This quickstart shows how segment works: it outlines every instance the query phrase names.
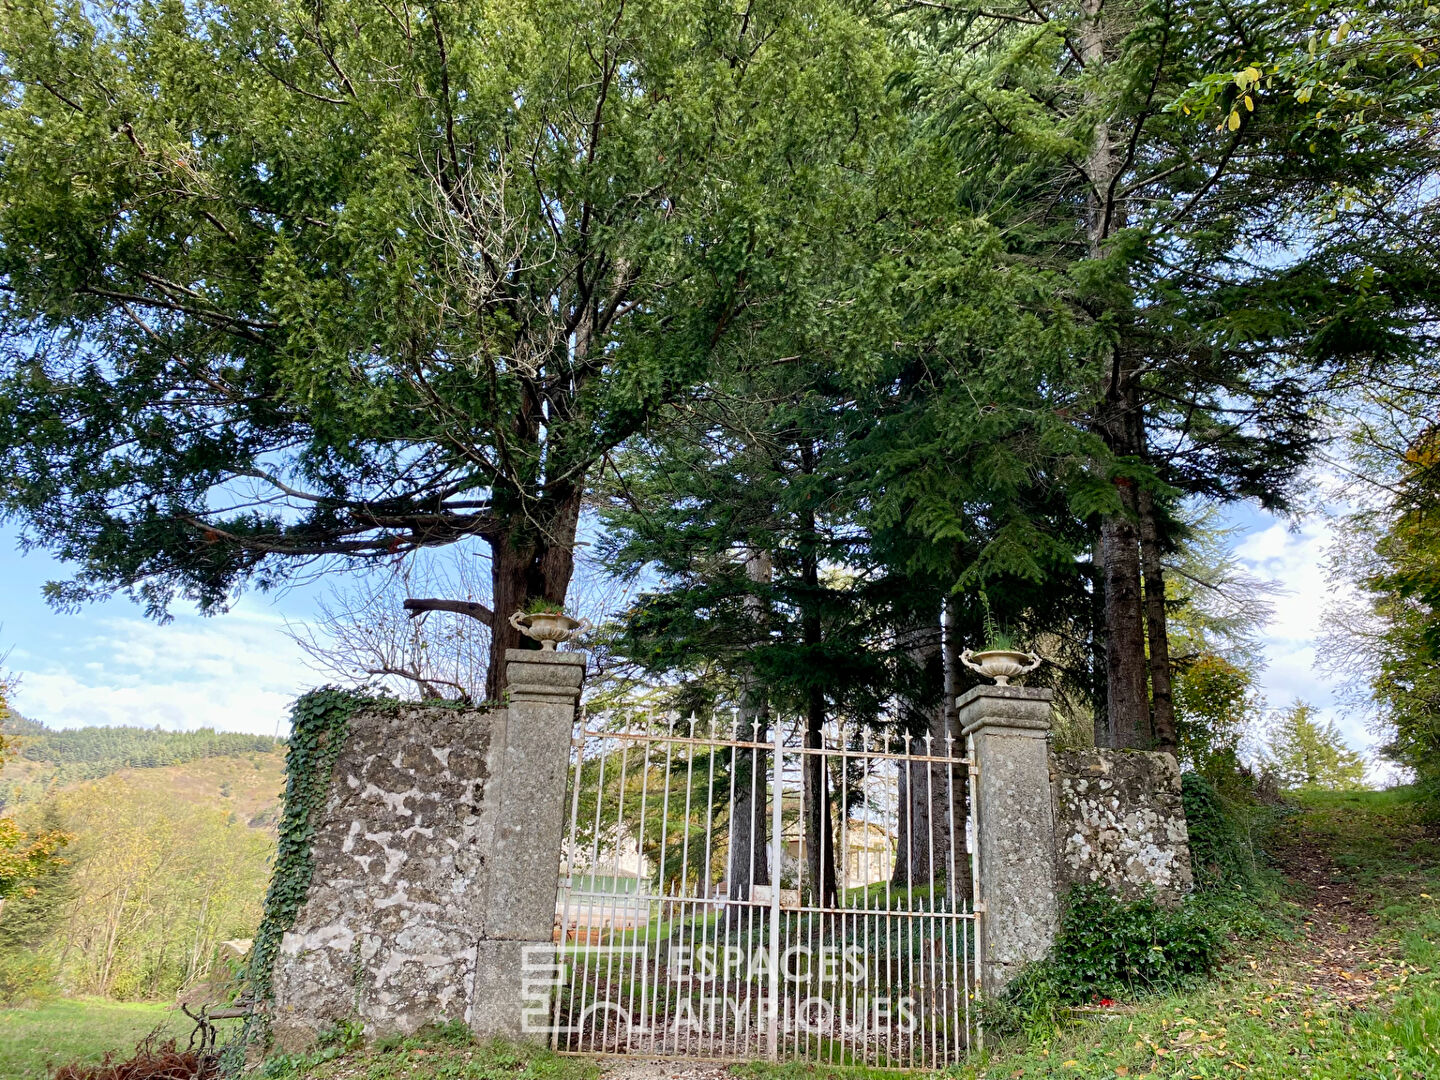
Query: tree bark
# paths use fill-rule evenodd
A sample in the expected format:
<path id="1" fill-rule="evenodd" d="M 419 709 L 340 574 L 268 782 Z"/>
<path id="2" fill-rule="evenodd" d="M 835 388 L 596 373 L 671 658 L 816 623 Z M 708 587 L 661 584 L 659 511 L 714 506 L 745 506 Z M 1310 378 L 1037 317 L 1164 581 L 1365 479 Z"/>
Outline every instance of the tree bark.
<path id="1" fill-rule="evenodd" d="M 1141 583 L 1137 529 L 1129 513 L 1133 509 L 1135 500 L 1133 481 L 1118 482 L 1127 513 L 1108 517 L 1101 523 L 1105 553 L 1107 714 L 1111 745 L 1117 748 L 1140 748 L 1149 740 L 1149 718 L 1147 694 L 1145 638 L 1142 622 Z"/>
<path id="2" fill-rule="evenodd" d="M 906 838 L 911 834 L 911 826 L 913 805 L 911 791 L 913 777 L 908 762 L 899 761 L 896 770 L 896 848 L 890 883 L 892 887 L 906 887 L 911 879 L 911 861 L 907 852 Z"/>
<path id="3" fill-rule="evenodd" d="M 1154 503 L 1151 493 L 1143 489 L 1137 493 L 1138 525 L 1144 585 L 1144 594 L 1151 694 L 1151 714 L 1153 725 L 1155 749 L 1175 754 L 1177 745 L 1168 638 L 1168 621 L 1165 603 L 1165 586 Z"/>
<path id="4" fill-rule="evenodd" d="M 837 901 L 836 871 L 829 777 L 824 754 L 805 754 L 803 805 L 807 874 L 813 904 L 832 908 Z M 802 572 L 806 595 L 802 609 L 802 639 L 807 648 L 817 653 L 823 641 L 823 631 L 818 604 L 820 590 L 819 573 L 819 538 L 814 510 L 809 504 L 800 514 L 800 536 Z M 813 684 L 807 695 L 804 746 L 811 749 L 823 749 L 823 731 L 826 715 L 824 690 Z M 804 473 L 813 475 L 815 468 L 815 451 L 812 443 L 801 443 L 801 468 Z"/>
<path id="5" fill-rule="evenodd" d="M 753 896 L 753 885 L 770 883 L 767 837 L 767 754 L 760 749 L 736 749 L 730 829 L 729 864 L 727 870 L 728 896 L 731 901 L 747 901 Z M 765 690 L 752 668 L 745 676 L 734 732 L 736 740 L 762 742 L 768 738 L 769 718 Z M 747 579 L 757 585 L 769 585 L 772 579 L 773 565 L 769 551 L 752 551 L 746 562 Z M 759 641 L 768 622 L 765 601 L 753 593 L 745 598 L 745 608 L 754 619 Z"/>
<path id="6" fill-rule="evenodd" d="M 927 888 L 947 880 L 950 866 L 950 821 L 954 791 L 949 775 L 950 767 L 938 762 L 902 762 L 897 770 L 897 793 L 900 809 L 896 857 L 891 880 L 892 886 Z M 948 717 L 953 710 L 953 702 L 947 710 L 943 627 L 936 621 L 910 630 L 910 655 L 923 674 L 919 684 L 922 689 L 907 705 L 906 714 L 919 731 L 908 740 L 909 753 L 918 756 L 944 756 L 947 750 Z M 939 700 L 933 699 L 936 686 L 940 687 Z"/>
<path id="7" fill-rule="evenodd" d="M 1100 747 L 1113 747 L 1114 743 L 1110 731 L 1108 715 L 1107 659 L 1106 648 L 1107 643 L 1104 541 L 1103 529 L 1095 529 L 1090 570 L 1092 631 L 1090 644 L 1092 672 L 1091 698 L 1094 711 L 1093 726 L 1095 746 Z"/>
<path id="8" fill-rule="evenodd" d="M 946 876 L 948 897 L 967 902 L 973 900 L 973 880 L 970 867 L 965 825 L 969 810 L 969 774 L 965 764 L 947 766 L 945 773 L 947 816 Z M 952 756 L 964 757 L 965 743 L 959 727 L 956 701 L 959 694 L 961 645 L 953 596 L 947 596 L 942 606 L 942 661 L 943 703 L 941 713 L 945 731 L 951 736 L 950 748 Z"/>
<path id="9" fill-rule="evenodd" d="M 831 818 L 832 803 L 830 794 L 829 773 L 824 754 L 805 754 L 803 809 L 805 821 L 806 873 L 811 903 L 824 907 L 834 907 L 838 898 L 833 828 Z M 823 749 L 823 728 L 825 717 L 823 694 L 818 688 L 811 691 L 807 712 L 804 746 L 811 749 Z"/>
<path id="10" fill-rule="evenodd" d="M 510 617 L 535 599 L 563 605 L 574 568 L 574 547 L 583 490 L 583 479 L 542 502 L 538 526 L 525 519 L 492 541 L 492 597 L 493 605 L 491 651 L 486 680 L 486 699 L 501 701 L 506 687 L 505 650 L 512 648 L 538 648 L 538 644 L 520 634 L 510 623 Z"/>
<path id="11" fill-rule="evenodd" d="M 475 619 L 487 627 L 494 627 L 494 615 L 491 609 L 478 602 L 435 598 L 407 598 L 402 606 L 410 615 L 412 619 L 424 613 L 432 611 L 441 611 L 462 614 Z"/>
<path id="12" fill-rule="evenodd" d="M 1106 645 L 1106 732 L 1110 746 L 1136 748 L 1149 740 L 1149 709 L 1134 484 L 1126 478 L 1117 478 L 1123 512 L 1101 519 L 1101 550 L 1103 559 Z M 1117 195 L 1119 173 L 1123 166 L 1123 149 L 1104 113 L 1099 89 L 1087 91 L 1086 104 L 1096 111 L 1096 122 L 1084 169 L 1089 182 L 1087 236 L 1089 258 L 1101 259 L 1109 236 L 1126 225 L 1126 214 Z M 1101 414 L 1096 425 L 1113 456 L 1121 458 L 1138 454 L 1135 438 L 1140 405 L 1137 367 L 1122 342 L 1114 348 L 1101 388 Z M 1084 0 L 1084 16 L 1078 32 L 1079 57 L 1087 69 L 1098 71 L 1111 60 L 1111 52 L 1122 31 L 1104 0 Z"/>

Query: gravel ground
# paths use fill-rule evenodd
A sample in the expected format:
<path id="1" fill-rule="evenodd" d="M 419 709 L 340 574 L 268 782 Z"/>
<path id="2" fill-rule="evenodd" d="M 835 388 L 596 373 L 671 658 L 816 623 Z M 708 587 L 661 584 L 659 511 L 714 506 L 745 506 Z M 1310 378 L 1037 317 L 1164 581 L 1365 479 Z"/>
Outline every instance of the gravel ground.
<path id="1" fill-rule="evenodd" d="M 724 1080 L 730 1076 L 729 1065 L 723 1062 L 690 1061 L 678 1059 L 653 1059 L 618 1057 L 603 1057 L 599 1059 L 602 1080 Z"/>

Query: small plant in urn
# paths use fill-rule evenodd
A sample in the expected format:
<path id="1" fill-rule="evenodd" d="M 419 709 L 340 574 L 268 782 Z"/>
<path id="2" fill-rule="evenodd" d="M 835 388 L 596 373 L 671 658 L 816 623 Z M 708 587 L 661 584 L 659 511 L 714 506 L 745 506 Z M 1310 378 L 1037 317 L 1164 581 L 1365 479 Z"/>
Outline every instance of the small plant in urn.
<path id="1" fill-rule="evenodd" d="M 510 618 L 510 624 L 523 635 L 539 642 L 542 651 L 554 651 L 559 643 L 566 642 L 590 628 L 591 624 L 585 619 L 576 619 L 564 613 L 562 606 L 553 602 L 539 600 L 530 602 L 523 612 L 514 612 Z"/>
<path id="2" fill-rule="evenodd" d="M 985 648 L 977 652 L 967 649 L 962 653 L 960 659 L 965 666 L 988 678 L 993 679 L 997 685 L 1006 686 L 1011 679 L 1035 670 L 1043 660 L 1035 653 L 1019 650 L 1012 635 L 998 629 L 994 621 L 987 596 L 982 588 L 980 596 L 984 612 Z"/>

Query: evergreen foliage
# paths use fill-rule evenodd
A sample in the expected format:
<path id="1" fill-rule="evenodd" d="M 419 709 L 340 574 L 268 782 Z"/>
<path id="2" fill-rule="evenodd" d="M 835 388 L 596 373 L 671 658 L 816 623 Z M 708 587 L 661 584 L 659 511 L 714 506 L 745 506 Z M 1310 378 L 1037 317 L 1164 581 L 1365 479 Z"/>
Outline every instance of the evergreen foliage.
<path id="1" fill-rule="evenodd" d="M 1361 756 L 1349 748 L 1333 722 L 1322 722 L 1316 719 L 1314 706 L 1298 701 L 1274 721 L 1266 736 L 1264 751 L 1265 764 L 1277 774 L 1286 787 L 1316 787 L 1341 790 L 1365 787 L 1365 765 Z"/>
<path id="2" fill-rule="evenodd" d="M 1006 1001 L 1026 1011 L 1061 1004 L 1083 1003 L 1111 997 L 1132 996 L 1137 992 L 1174 990 L 1210 972 L 1219 960 L 1222 936 L 1200 904 L 1190 898 L 1173 908 L 1164 907 L 1149 897 L 1126 902 L 1108 894 L 1101 885 L 1074 886 L 1065 898 L 1058 935 L 1048 958 L 1024 969 L 1006 990 Z"/>
<path id="3" fill-rule="evenodd" d="M 1182 800 L 1185 813 L 1192 870 L 1197 890 L 1209 892 L 1225 889 L 1248 891 L 1256 884 L 1257 863 L 1248 820 L 1239 803 L 1226 800 L 1206 777 L 1193 772 L 1187 772 L 1182 775 Z"/>
<path id="4" fill-rule="evenodd" d="M 0 323 L 9 344 L 0 360 L 0 509 L 80 569 L 50 593 L 63 606 L 126 590 L 159 616 L 178 598 L 217 612 L 247 583 L 271 587 L 319 559 L 355 568 L 426 547 L 482 543 L 492 556 L 492 607 L 475 609 L 495 640 L 485 697 L 500 697 L 504 649 L 521 643 L 506 619 L 533 597 L 564 602 L 587 477 L 622 443 L 704 379 L 718 343 L 749 324 L 749 305 L 782 282 L 835 188 L 843 188 L 885 110 L 886 50 L 879 31 L 844 3 L 764 2 L 741 15 L 694 0 L 671 0 L 642 9 L 559 0 L 497 5 L 470 0 L 397 12 L 382 0 L 352 0 L 319 8 L 289 0 L 232 0 L 200 9 L 22 0 L 0 25 L 5 105 L 0 111 Z"/>
<path id="5" fill-rule="evenodd" d="M 959 190 L 1002 228 L 1010 249 L 1054 276 L 1052 295 L 1065 304 L 1082 336 L 1074 355 L 1069 400 L 1055 413 L 1106 449 L 1070 488 L 1076 512 L 1091 524 L 1098 600 L 1093 694 L 1104 721 L 1098 729 L 1116 745 L 1171 747 L 1161 555 L 1176 542 L 1178 496 L 1288 506 L 1310 453 L 1326 436 L 1318 400 L 1339 381 L 1384 370 L 1405 370 L 1424 355 L 1437 295 L 1432 252 L 1396 259 L 1395 249 L 1413 245 L 1411 223 L 1384 217 L 1382 191 L 1415 198 L 1437 165 L 1437 146 L 1427 134 L 1440 98 L 1435 78 L 1416 63 L 1326 63 L 1304 77 L 1321 98 L 1350 94 L 1394 107 L 1362 110 L 1362 123 L 1331 125 L 1309 94 L 1272 93 L 1265 73 L 1316 66 L 1301 44 L 1312 31 L 1323 35 L 1345 17 L 1343 5 L 1122 2 L 1099 4 L 958 3 L 905 9 L 900 17 L 919 42 L 899 80 L 924 123 L 953 149 Z M 1337 191 L 1375 193 L 1352 204 Z"/>

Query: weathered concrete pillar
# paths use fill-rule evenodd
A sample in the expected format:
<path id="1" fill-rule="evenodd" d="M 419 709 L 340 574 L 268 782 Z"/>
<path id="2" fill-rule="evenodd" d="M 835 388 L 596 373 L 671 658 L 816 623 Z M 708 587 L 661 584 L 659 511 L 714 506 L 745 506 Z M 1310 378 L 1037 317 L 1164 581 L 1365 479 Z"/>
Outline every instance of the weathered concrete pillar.
<path id="1" fill-rule="evenodd" d="M 1053 942 L 1058 924 L 1054 814 L 1049 771 L 1048 737 L 1051 725 L 1051 690 L 1016 686 L 980 686 L 957 699 L 957 719 L 968 742 L 968 754 L 977 769 L 973 791 L 979 885 L 978 904 L 982 905 L 981 946 L 981 982 L 986 995 L 998 993 L 1025 963 L 1044 958 Z"/>
<path id="2" fill-rule="evenodd" d="M 537 950 L 548 950 L 552 941 L 573 727 L 585 669 L 585 657 L 579 653 L 511 649 L 506 652 L 509 699 L 502 730 L 494 741 L 490 812 L 495 827 L 485 899 L 480 907 L 479 941 L 469 1025 L 480 1036 L 522 1037 L 528 1034 L 523 1019 L 527 1004 L 521 989 L 527 958 L 534 964 Z"/>

